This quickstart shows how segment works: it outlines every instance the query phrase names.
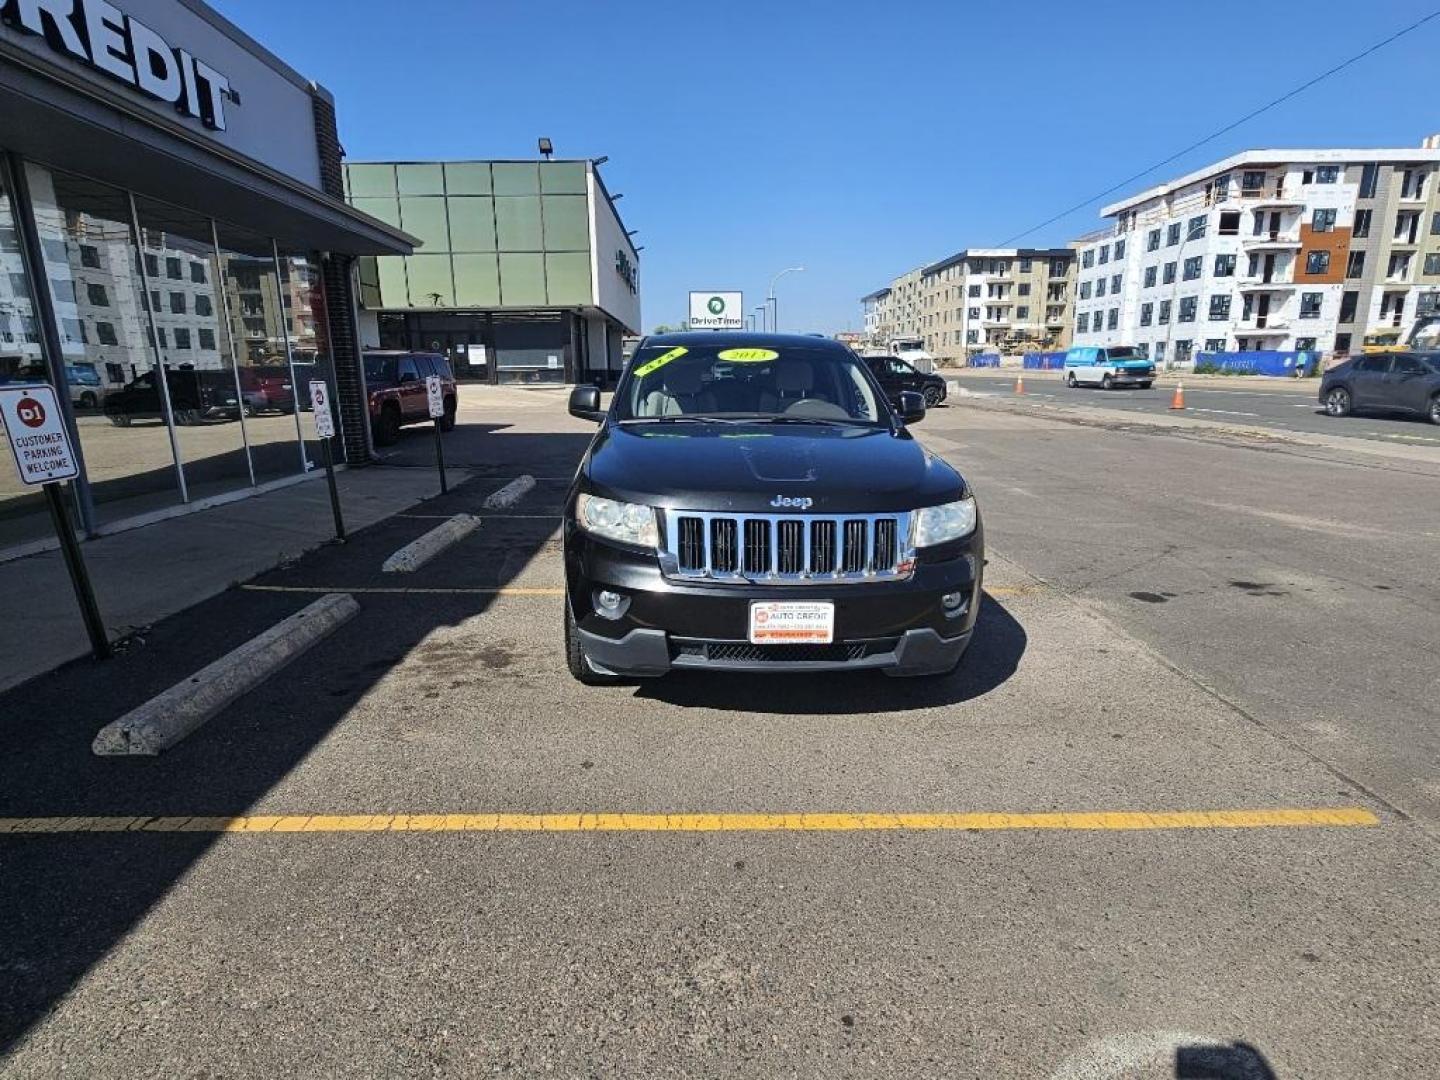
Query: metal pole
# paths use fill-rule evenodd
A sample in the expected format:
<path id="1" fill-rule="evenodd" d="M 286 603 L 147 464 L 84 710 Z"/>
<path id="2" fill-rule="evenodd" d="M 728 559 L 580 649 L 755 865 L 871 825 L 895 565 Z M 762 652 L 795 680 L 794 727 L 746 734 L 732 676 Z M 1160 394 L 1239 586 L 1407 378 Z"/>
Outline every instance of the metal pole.
<path id="1" fill-rule="evenodd" d="M 435 440 L 437 463 L 439 474 L 441 494 L 446 494 L 448 489 L 443 452 L 443 444 L 441 432 L 441 425 L 442 417 L 435 417 L 433 421 Z"/>
<path id="2" fill-rule="evenodd" d="M 292 392 L 294 417 L 299 449 L 302 474 L 308 472 L 313 466 L 308 457 L 300 415 L 300 384 L 296 376 L 292 350 L 288 330 L 289 315 L 286 308 L 282 274 L 277 242 L 272 238 L 272 259 L 278 308 L 278 318 L 280 322 Z"/>
<path id="3" fill-rule="evenodd" d="M 168 367 L 160 347 L 154 308 L 154 294 L 145 268 L 143 236 L 140 226 L 137 206 L 133 192 L 127 192 L 136 257 L 144 294 L 142 299 L 150 332 L 155 364 L 154 370 L 160 387 L 160 395 L 179 488 L 183 503 L 189 503 L 188 490 L 177 435 L 173 408 L 168 385 Z"/>
<path id="4" fill-rule="evenodd" d="M 331 445 L 331 438 L 324 438 L 319 440 L 321 444 L 323 464 L 327 475 L 327 481 L 336 531 L 336 539 L 341 542 L 346 542 L 346 536 L 342 513 L 335 476 L 333 456 Z"/>
<path id="5" fill-rule="evenodd" d="M 93 657 L 99 660 L 108 659 L 112 654 L 111 648 L 73 528 L 59 490 L 59 482 L 53 482 L 42 485 L 53 523 L 91 645 Z"/>
<path id="6" fill-rule="evenodd" d="M 237 420 L 240 426 L 251 487 L 256 486 L 257 481 L 248 433 L 244 392 L 239 373 L 240 353 L 233 333 L 232 316 L 225 287 L 225 264 L 220 247 L 216 222 L 211 218 L 211 231 L 214 256 L 213 287 L 219 302 L 218 308 L 222 325 L 221 333 L 231 357 L 231 365 L 237 396 Z"/>
<path id="7" fill-rule="evenodd" d="M 771 327 L 772 331 L 778 333 L 778 299 L 772 295 L 767 301 L 771 308 Z"/>

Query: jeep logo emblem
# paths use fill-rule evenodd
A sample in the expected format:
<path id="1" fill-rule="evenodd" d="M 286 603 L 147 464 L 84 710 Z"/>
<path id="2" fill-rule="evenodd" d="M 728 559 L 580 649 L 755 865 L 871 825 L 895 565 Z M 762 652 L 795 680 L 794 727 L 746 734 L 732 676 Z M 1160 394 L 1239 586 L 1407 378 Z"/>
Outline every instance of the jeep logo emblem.
<path id="1" fill-rule="evenodd" d="M 781 495 L 777 495 L 769 502 L 772 507 L 804 510 L 809 509 L 813 504 L 813 499 L 806 497 L 789 497 Z"/>

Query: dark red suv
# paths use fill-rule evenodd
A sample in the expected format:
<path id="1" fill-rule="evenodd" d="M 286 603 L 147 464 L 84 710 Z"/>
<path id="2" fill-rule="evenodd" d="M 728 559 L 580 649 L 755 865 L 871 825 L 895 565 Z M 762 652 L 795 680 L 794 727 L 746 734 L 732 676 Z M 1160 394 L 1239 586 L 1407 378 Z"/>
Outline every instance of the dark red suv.
<path id="1" fill-rule="evenodd" d="M 441 429 L 447 432 L 454 427 L 457 407 L 456 383 L 447 359 L 439 354 L 392 351 L 367 351 L 365 355 L 365 373 L 372 429 L 375 443 L 386 447 L 397 442 L 401 426 L 429 421 L 426 377 L 438 375 L 442 382 L 444 413 L 440 423 Z"/>

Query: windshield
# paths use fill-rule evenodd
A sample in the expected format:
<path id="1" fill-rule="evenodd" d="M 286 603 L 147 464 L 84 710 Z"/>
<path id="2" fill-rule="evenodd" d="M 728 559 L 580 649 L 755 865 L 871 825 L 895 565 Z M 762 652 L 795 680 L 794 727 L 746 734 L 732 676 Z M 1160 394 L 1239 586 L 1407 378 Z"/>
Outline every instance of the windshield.
<path id="1" fill-rule="evenodd" d="M 616 395 L 616 417 L 622 422 L 696 417 L 843 423 L 882 424 L 886 416 L 859 359 L 845 350 L 784 347 L 739 347 L 691 345 L 683 346 L 655 345 L 640 349 L 632 362 L 630 374 Z"/>
<path id="2" fill-rule="evenodd" d="M 1434 350 L 1440 350 L 1440 314 L 1422 319 L 1416 324 L 1410 344 L 1412 348 L 1429 351 Z"/>
<path id="3" fill-rule="evenodd" d="M 1112 347 L 1107 350 L 1108 356 L 1111 361 L 1120 361 L 1143 360 L 1147 359 L 1134 347 Z"/>
<path id="4" fill-rule="evenodd" d="M 395 357 L 367 355 L 364 362 L 367 384 L 372 387 L 381 383 L 392 383 L 396 381 L 397 366 Z"/>

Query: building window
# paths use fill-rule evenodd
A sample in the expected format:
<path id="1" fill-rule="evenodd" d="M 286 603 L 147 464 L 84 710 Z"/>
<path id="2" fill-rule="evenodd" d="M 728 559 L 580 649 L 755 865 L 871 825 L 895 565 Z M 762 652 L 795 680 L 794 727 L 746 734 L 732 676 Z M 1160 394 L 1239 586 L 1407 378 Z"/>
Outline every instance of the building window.
<path id="1" fill-rule="evenodd" d="M 1123 238 L 1115 242 L 1114 247 L 1114 257 L 1117 261 L 1123 259 L 1126 248 L 1126 242 Z"/>
<path id="2" fill-rule="evenodd" d="M 1112 294 L 1117 294 L 1121 291 L 1122 279 L 1122 274 L 1113 274 L 1111 280 L 1111 290 Z"/>
<path id="3" fill-rule="evenodd" d="M 195 314 L 201 316 L 209 316 L 213 315 L 213 308 L 211 298 L 207 295 L 201 294 L 194 297 L 194 306 Z"/>
<path id="4" fill-rule="evenodd" d="M 91 283 L 86 286 L 88 300 L 91 305 L 99 307 L 106 307 L 110 306 L 109 299 L 106 288 L 103 284 Z"/>
<path id="5" fill-rule="evenodd" d="M 972 298 L 977 298 L 981 296 L 981 286 L 978 284 L 972 284 L 968 286 L 968 296 Z"/>
<path id="6" fill-rule="evenodd" d="M 167 332 L 164 327 L 157 327 L 155 332 L 160 348 L 168 348 Z"/>
<path id="7" fill-rule="evenodd" d="M 1030 310 L 1029 306 L 1022 305 L 1017 307 L 1016 312 L 1017 319 L 1024 320 L 1029 318 Z"/>
<path id="8" fill-rule="evenodd" d="M 1303 352 L 1311 352 L 1315 351 L 1317 340 L 1315 337 L 1297 337 L 1295 343 L 1296 350 Z"/>
<path id="9" fill-rule="evenodd" d="M 178 350 L 189 350 L 191 346 L 191 334 L 189 328 L 174 328 L 174 347 Z"/>
<path id="10" fill-rule="evenodd" d="M 1157 322 L 1161 325 L 1165 325 L 1170 322 L 1171 310 L 1171 301 L 1165 300 L 1159 303 Z"/>
<path id="11" fill-rule="evenodd" d="M 1090 298 L 1092 289 L 1092 283 L 1088 280 L 1080 283 L 1078 291 L 1078 295 L 1079 299 L 1086 300 Z"/>
<path id="12" fill-rule="evenodd" d="M 1300 312 L 1298 316 L 1302 319 L 1320 319 L 1323 298 L 1323 294 L 1319 292 L 1306 292 L 1301 294 Z"/>
<path id="13" fill-rule="evenodd" d="M 1337 210 L 1333 208 L 1317 208 L 1313 211 L 1312 220 L 1312 231 L 1319 233 L 1332 232 L 1335 226 Z"/>
<path id="14" fill-rule="evenodd" d="M 1031 285 L 1027 282 L 1018 284 L 1018 295 L 1023 296 L 1029 296 L 1031 293 Z"/>
<path id="15" fill-rule="evenodd" d="M 1225 321 L 1230 317 L 1232 297 L 1228 294 L 1219 294 L 1210 296 L 1209 303 L 1209 321 Z"/>
<path id="16" fill-rule="evenodd" d="M 1178 221 L 1169 225 L 1167 229 L 1166 242 L 1167 246 L 1174 246 L 1180 242 L 1181 232 L 1181 225 Z"/>
<path id="17" fill-rule="evenodd" d="M 1346 277 L 1350 279 L 1357 279 L 1363 276 L 1366 256 L 1364 251 L 1357 250 L 1349 252 L 1347 264 Z"/>
<path id="18" fill-rule="evenodd" d="M 1409 277 L 1411 257 L 1409 253 L 1401 253 L 1390 256 L 1387 272 L 1387 277 L 1392 280 Z"/>
<path id="19" fill-rule="evenodd" d="M 1371 231 L 1372 211 L 1368 209 L 1360 209 L 1355 212 L 1352 234 L 1353 238 L 1365 238 L 1369 236 Z"/>
<path id="20" fill-rule="evenodd" d="M 1401 198 L 1418 200 L 1423 199 L 1426 175 L 1424 171 L 1413 169 L 1405 169 L 1402 176 Z"/>
<path id="21" fill-rule="evenodd" d="M 1107 317 L 1107 330 L 1115 330 L 1118 326 L 1119 308 L 1112 307 L 1109 311 Z"/>
<path id="22" fill-rule="evenodd" d="M 1032 259 L 1029 257 L 1023 257 L 1019 259 L 1019 269 L 1021 273 L 1030 273 L 1032 270 Z"/>
<path id="23" fill-rule="evenodd" d="M 1314 174 L 1314 182 L 1317 184 L 1334 184 L 1338 182 L 1339 176 L 1339 166 L 1335 165 L 1323 165 L 1317 167 Z"/>
<path id="24" fill-rule="evenodd" d="M 1229 174 L 1218 177 L 1214 182 L 1214 193 L 1217 201 L 1223 201 L 1228 198 L 1228 193 L 1230 178 Z"/>
<path id="25" fill-rule="evenodd" d="M 1143 281 L 1143 288 L 1153 288 L 1156 284 L 1158 270 L 1156 266 L 1152 265 L 1144 268 Z"/>
<path id="26" fill-rule="evenodd" d="M 1219 339 L 1207 339 L 1205 345 L 1205 351 L 1212 353 L 1225 351 L 1226 339 L 1221 338 Z"/>
<path id="27" fill-rule="evenodd" d="M 1349 323 L 1354 322 L 1357 311 L 1359 295 L 1357 291 L 1344 291 L 1342 295 L 1338 318 L 1339 323 Z"/>
<path id="28" fill-rule="evenodd" d="M 99 251 L 95 246 L 82 244 L 80 247 L 80 253 L 82 266 L 93 269 L 100 269 Z"/>
<path id="29" fill-rule="evenodd" d="M 1150 326 L 1153 319 L 1153 303 L 1148 302 L 1141 304 L 1140 309 L 1139 322 L 1141 326 Z"/>
<path id="30" fill-rule="evenodd" d="M 169 309 L 172 314 L 186 314 L 186 301 L 185 294 L 180 292 L 171 292 L 169 295 Z"/>
<path id="31" fill-rule="evenodd" d="M 1435 253 L 1428 253 L 1424 256 L 1423 271 L 1424 275 L 1440 275 L 1440 252 Z"/>
<path id="32" fill-rule="evenodd" d="M 1329 272 L 1331 260 L 1331 252 L 1323 250 L 1306 252 L 1305 269 L 1306 275 L 1322 275 Z"/>
<path id="33" fill-rule="evenodd" d="M 1207 227 L 1207 218 L 1204 214 L 1189 219 L 1187 233 L 1187 239 L 1191 240 L 1201 238 L 1206 235 Z"/>
<path id="34" fill-rule="evenodd" d="M 1194 296 L 1180 298 L 1178 321 L 1182 323 L 1186 323 L 1195 321 L 1198 307 L 1198 298 Z"/>
<path id="35" fill-rule="evenodd" d="M 1226 236 L 1239 235 L 1241 224 L 1241 211 L 1224 211 L 1220 213 L 1218 234 Z"/>
<path id="36" fill-rule="evenodd" d="M 1183 268 L 1183 279 L 1188 281 L 1197 279 L 1201 276 L 1202 272 L 1203 261 L 1201 256 L 1195 256 L 1186 259 Z"/>
<path id="37" fill-rule="evenodd" d="M 1362 166 L 1358 197 L 1363 198 L 1373 198 L 1376 194 L 1378 183 L 1378 164 L 1371 162 Z"/>
<path id="38" fill-rule="evenodd" d="M 1163 284 L 1173 284 L 1176 278 L 1176 262 L 1164 263 L 1162 278 Z"/>
<path id="39" fill-rule="evenodd" d="M 150 278 L 154 278 L 159 276 L 159 266 L 158 257 L 150 252 L 143 255 L 143 260 L 146 276 Z"/>
<path id="40" fill-rule="evenodd" d="M 113 324 L 108 322 L 96 322 L 95 327 L 98 344 L 109 346 L 118 346 L 118 340 L 115 328 Z"/>
<path id="41" fill-rule="evenodd" d="M 1241 191 L 1242 196 L 1254 196 L 1263 193 L 1266 181 L 1266 174 L 1263 170 L 1259 171 L 1250 170 L 1242 172 Z"/>
<path id="42" fill-rule="evenodd" d="M 201 327 L 198 331 L 198 336 L 199 348 L 202 350 L 214 351 L 216 348 L 216 343 L 215 330 Z"/>
<path id="43" fill-rule="evenodd" d="M 1156 341 L 1154 345 L 1154 358 L 1156 363 L 1163 362 L 1165 357 L 1165 343 L 1162 341 Z"/>
<path id="44" fill-rule="evenodd" d="M 970 307 L 967 311 L 968 318 L 974 320 L 980 318 L 980 307 Z"/>
<path id="45" fill-rule="evenodd" d="M 53 299 L 57 302 L 72 304 L 76 302 L 75 282 L 70 279 L 64 279 L 50 278 L 50 287 Z"/>
<path id="46" fill-rule="evenodd" d="M 1161 231 L 1158 227 L 1149 231 L 1147 235 L 1147 251 L 1152 252 L 1159 249 L 1161 241 Z"/>
<path id="47" fill-rule="evenodd" d="M 1220 254 L 1215 257 L 1214 269 L 1213 273 L 1215 277 L 1232 277 L 1235 273 L 1237 258 L 1235 254 Z"/>
<path id="48" fill-rule="evenodd" d="M 1104 276 L 1095 280 L 1095 297 L 1102 297 L 1106 295 L 1107 291 L 1107 280 Z"/>
<path id="49" fill-rule="evenodd" d="M 195 261 L 190 264 L 190 275 L 192 283 L 201 284 L 205 284 L 207 280 L 206 269 L 204 262 Z"/>
<path id="50" fill-rule="evenodd" d="M 177 257 L 166 257 L 166 274 L 169 279 L 176 280 L 182 280 L 182 271 L 181 260 Z"/>
<path id="51" fill-rule="evenodd" d="M 1352 335 L 1349 333 L 1340 333 L 1335 335 L 1335 341 L 1334 352 L 1338 355 L 1348 355 L 1351 349 Z"/>
<path id="52" fill-rule="evenodd" d="M 966 331 L 966 344 L 977 344 L 979 340 L 979 331 L 971 329 Z"/>
<path id="53" fill-rule="evenodd" d="M 1093 248 L 1082 253 L 1081 262 L 1083 268 L 1088 268 L 1094 265 L 1094 259 L 1095 253 Z"/>
<path id="54" fill-rule="evenodd" d="M 1083 312 L 1077 315 L 1076 325 L 1077 333 L 1084 333 L 1088 332 L 1089 326 L 1089 317 L 1088 313 Z"/>
<path id="55" fill-rule="evenodd" d="M 152 290 L 149 294 L 149 306 L 148 310 L 155 312 L 161 311 L 161 295 L 159 290 Z"/>
<path id="56" fill-rule="evenodd" d="M 1098 262 L 1102 265 L 1108 263 L 1110 256 L 1110 247 L 1107 243 L 1099 248 Z"/>

